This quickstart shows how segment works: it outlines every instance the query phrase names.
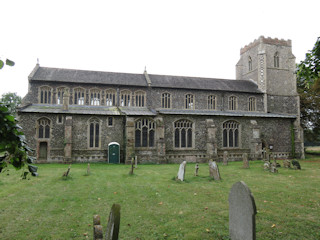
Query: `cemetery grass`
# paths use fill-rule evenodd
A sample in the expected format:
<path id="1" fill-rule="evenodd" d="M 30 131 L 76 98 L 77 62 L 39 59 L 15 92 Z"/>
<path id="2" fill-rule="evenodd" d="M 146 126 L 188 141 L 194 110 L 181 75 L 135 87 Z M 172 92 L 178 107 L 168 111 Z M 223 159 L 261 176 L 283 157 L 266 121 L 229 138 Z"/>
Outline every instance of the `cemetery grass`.
<path id="1" fill-rule="evenodd" d="M 20 176 L 21 172 L 10 168 L 9 175 L 5 173 L 0 173 L 0 239 L 93 239 L 92 221 L 93 215 L 97 214 L 101 215 L 101 223 L 105 231 L 109 213 L 113 203 L 117 203 L 121 205 L 120 239 L 229 239 L 228 220 L 228 196 L 232 185 L 236 182 L 242 180 L 248 185 L 254 196 L 258 212 L 256 216 L 257 239 L 320 239 L 319 227 L 320 219 L 320 193 L 319 189 L 320 175 L 320 159 L 313 156 L 301 161 L 302 171 L 280 168 L 278 175 L 263 171 L 262 161 L 250 161 L 250 169 L 242 169 L 242 162 L 233 162 L 226 166 L 218 163 L 222 180 L 218 182 L 209 179 L 208 164 L 200 164 L 199 177 L 193 176 L 195 164 L 187 164 L 185 182 L 178 182 L 173 179 L 177 174 L 179 165 L 175 164 L 165 165 L 139 165 L 132 176 L 128 174 L 131 166 L 125 165 L 91 164 L 91 175 L 86 174 L 87 164 L 72 164 L 69 178 L 62 178 L 62 174 L 67 170 L 68 165 L 58 164 L 38 164 L 39 177 L 28 180 L 21 180 Z"/>

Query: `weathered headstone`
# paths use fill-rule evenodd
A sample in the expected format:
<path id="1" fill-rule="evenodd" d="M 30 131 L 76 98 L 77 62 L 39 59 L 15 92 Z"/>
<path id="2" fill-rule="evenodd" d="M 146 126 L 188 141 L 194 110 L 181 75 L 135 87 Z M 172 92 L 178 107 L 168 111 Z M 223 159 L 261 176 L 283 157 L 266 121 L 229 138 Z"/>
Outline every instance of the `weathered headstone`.
<path id="1" fill-rule="evenodd" d="M 108 223 L 106 231 L 105 239 L 108 240 L 118 240 L 120 224 L 120 205 L 118 204 L 113 204 L 113 205 L 110 212 Z"/>
<path id="2" fill-rule="evenodd" d="M 135 168 L 137 168 L 138 164 L 138 158 L 139 157 L 135 156 Z"/>
<path id="3" fill-rule="evenodd" d="M 272 164 L 271 164 L 270 168 L 270 172 L 273 173 L 278 173 L 278 171 L 276 165 Z"/>
<path id="4" fill-rule="evenodd" d="M 228 165 L 228 152 L 226 151 L 224 151 L 223 156 L 223 165 Z"/>
<path id="5" fill-rule="evenodd" d="M 198 162 L 197 164 L 196 162 L 195 169 L 195 176 L 198 176 L 199 166 Z"/>
<path id="6" fill-rule="evenodd" d="M 218 166 L 215 161 L 210 160 L 209 163 L 209 169 L 210 177 L 213 177 L 215 181 L 216 180 L 221 180 L 221 179 Z"/>
<path id="7" fill-rule="evenodd" d="M 243 153 L 242 158 L 243 156 L 243 168 L 249 168 L 248 154 L 247 153 Z"/>
<path id="8" fill-rule="evenodd" d="M 270 170 L 270 166 L 271 166 L 270 162 L 266 161 L 265 161 L 263 166 L 264 168 L 264 170 L 269 171 Z"/>
<path id="9" fill-rule="evenodd" d="M 100 216 L 98 215 L 94 215 L 93 218 L 93 239 L 96 240 L 102 240 L 103 238 L 103 230 L 101 225 L 100 224 Z"/>
<path id="10" fill-rule="evenodd" d="M 134 167 L 134 159 L 132 156 L 131 163 L 131 169 L 129 173 L 129 175 L 133 175 Z"/>
<path id="11" fill-rule="evenodd" d="M 283 161 L 283 167 L 286 168 L 291 168 L 291 161 L 287 159 Z"/>
<path id="12" fill-rule="evenodd" d="M 300 163 L 296 160 L 292 160 L 292 164 L 294 169 L 297 170 L 301 170 L 301 166 Z"/>
<path id="13" fill-rule="evenodd" d="M 68 177 L 68 176 L 70 172 L 71 166 L 70 164 L 67 171 L 63 173 L 63 177 Z"/>
<path id="14" fill-rule="evenodd" d="M 231 189 L 229 195 L 229 232 L 231 240 L 252 240 L 256 239 L 256 231 L 255 216 L 257 212 L 254 198 L 250 190 L 246 184 L 242 181 L 241 181 L 234 184 Z"/>
<path id="15" fill-rule="evenodd" d="M 183 161 L 180 165 L 177 177 L 178 180 L 184 181 L 185 175 L 186 165 L 186 161 Z"/>
<path id="16" fill-rule="evenodd" d="M 90 175 L 90 163 L 88 163 L 87 170 L 87 175 Z"/>

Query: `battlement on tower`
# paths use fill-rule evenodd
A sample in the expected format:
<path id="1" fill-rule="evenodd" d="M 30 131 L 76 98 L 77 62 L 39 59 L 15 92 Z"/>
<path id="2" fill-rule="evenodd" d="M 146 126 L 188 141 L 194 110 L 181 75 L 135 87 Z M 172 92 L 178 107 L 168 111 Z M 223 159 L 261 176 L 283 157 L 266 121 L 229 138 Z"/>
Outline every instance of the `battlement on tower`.
<path id="1" fill-rule="evenodd" d="M 291 47 L 292 45 L 292 43 L 290 39 L 287 40 L 275 38 L 269 38 L 271 37 L 266 38 L 263 36 L 261 36 L 257 39 L 256 39 L 252 42 L 244 47 L 240 49 L 240 54 L 242 54 L 249 50 L 250 49 L 260 44 L 261 43 L 269 44 L 273 45 L 284 46 Z"/>

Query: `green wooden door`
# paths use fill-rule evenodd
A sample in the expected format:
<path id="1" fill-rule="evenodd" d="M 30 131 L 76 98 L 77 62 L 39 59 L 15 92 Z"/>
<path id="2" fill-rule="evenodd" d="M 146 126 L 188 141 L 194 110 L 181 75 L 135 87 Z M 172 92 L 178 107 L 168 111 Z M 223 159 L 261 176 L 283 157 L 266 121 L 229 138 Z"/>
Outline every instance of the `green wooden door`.
<path id="1" fill-rule="evenodd" d="M 120 163 L 120 145 L 118 143 L 114 142 L 113 142 L 108 145 L 108 157 L 109 163 L 118 163 L 116 164 Z"/>

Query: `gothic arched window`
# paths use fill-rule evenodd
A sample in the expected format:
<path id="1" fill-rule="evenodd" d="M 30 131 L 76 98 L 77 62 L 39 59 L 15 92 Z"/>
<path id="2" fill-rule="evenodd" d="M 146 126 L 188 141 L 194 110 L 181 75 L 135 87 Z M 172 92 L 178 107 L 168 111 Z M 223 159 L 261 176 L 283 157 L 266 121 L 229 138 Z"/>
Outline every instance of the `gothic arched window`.
<path id="1" fill-rule="evenodd" d="M 194 107 L 194 96 L 191 94 L 187 94 L 185 97 L 185 108 L 188 109 L 194 109 L 195 105 Z"/>
<path id="2" fill-rule="evenodd" d="M 239 123 L 238 123 L 234 121 L 228 121 L 224 123 L 223 124 L 223 147 L 234 148 L 240 147 L 239 146 Z"/>
<path id="3" fill-rule="evenodd" d="M 131 105 L 131 95 L 132 95 L 131 91 L 127 90 L 122 90 L 120 93 L 120 106 L 125 107 L 125 106 L 130 107 Z"/>
<path id="4" fill-rule="evenodd" d="M 175 148 L 192 148 L 193 146 L 193 124 L 191 121 L 187 120 L 179 120 L 175 122 L 174 123 L 174 144 Z"/>
<path id="5" fill-rule="evenodd" d="M 89 142 L 89 148 L 99 148 L 100 144 L 100 121 L 98 119 L 94 118 L 89 121 L 89 128 L 88 132 Z"/>
<path id="6" fill-rule="evenodd" d="M 75 88 L 73 92 L 73 104 L 78 105 L 85 105 L 85 89 L 81 88 Z"/>
<path id="7" fill-rule="evenodd" d="M 216 96 L 213 95 L 209 95 L 208 98 L 208 109 L 212 110 L 216 110 Z"/>
<path id="8" fill-rule="evenodd" d="M 115 106 L 116 104 L 116 91 L 113 89 L 107 89 L 106 92 L 106 106 Z"/>
<path id="9" fill-rule="evenodd" d="M 237 101 L 237 97 L 233 96 L 230 96 L 228 102 L 228 109 L 233 111 L 236 110 L 237 110 L 237 104 L 238 106 Z"/>
<path id="10" fill-rule="evenodd" d="M 135 122 L 135 147 L 154 147 L 155 145 L 155 123 L 153 120 L 147 119 L 140 119 Z"/>
<path id="11" fill-rule="evenodd" d="M 56 103 L 59 104 L 63 104 L 63 96 L 65 91 L 65 87 L 59 87 L 58 89 L 57 87 L 56 99 Z"/>
<path id="12" fill-rule="evenodd" d="M 101 91 L 98 89 L 91 89 L 90 92 L 90 105 L 94 105 L 97 106 L 101 105 Z"/>
<path id="13" fill-rule="evenodd" d="M 143 91 L 139 91 L 141 90 L 134 92 L 134 102 L 136 107 L 145 107 L 146 97 L 146 93 Z"/>
<path id="14" fill-rule="evenodd" d="M 53 103 L 52 102 L 52 88 L 47 86 L 42 86 L 41 88 L 40 86 L 39 99 L 40 103 L 49 104 Z"/>
<path id="15" fill-rule="evenodd" d="M 254 97 L 250 97 L 248 103 L 248 110 L 251 111 L 256 111 L 256 98 Z"/>
<path id="16" fill-rule="evenodd" d="M 164 108 L 171 108 L 171 94 L 166 92 L 167 93 L 162 93 L 161 102 L 161 107 Z"/>
<path id="17" fill-rule="evenodd" d="M 50 138 L 50 120 L 46 118 L 42 118 L 38 120 L 38 134 L 37 134 L 39 139 L 46 139 Z"/>

